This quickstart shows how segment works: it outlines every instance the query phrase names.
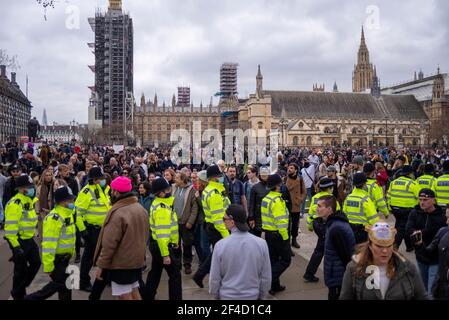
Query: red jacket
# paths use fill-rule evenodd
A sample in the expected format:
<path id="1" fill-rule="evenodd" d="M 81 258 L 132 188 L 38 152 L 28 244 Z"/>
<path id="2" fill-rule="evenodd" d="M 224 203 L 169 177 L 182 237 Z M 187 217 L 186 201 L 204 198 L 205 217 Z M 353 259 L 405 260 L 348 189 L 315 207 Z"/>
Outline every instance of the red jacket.
<path id="1" fill-rule="evenodd" d="M 389 177 L 386 170 L 383 170 L 379 172 L 376 177 L 377 183 L 380 187 L 385 186 L 389 178 Z"/>

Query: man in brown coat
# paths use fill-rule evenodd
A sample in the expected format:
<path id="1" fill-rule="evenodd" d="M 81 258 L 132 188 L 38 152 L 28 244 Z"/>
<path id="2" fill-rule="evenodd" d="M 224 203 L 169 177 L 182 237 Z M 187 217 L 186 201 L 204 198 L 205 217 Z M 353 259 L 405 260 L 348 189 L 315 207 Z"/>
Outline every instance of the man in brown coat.
<path id="1" fill-rule="evenodd" d="M 137 198 L 132 192 L 131 180 L 125 177 L 118 177 L 111 184 L 112 193 L 111 198 L 113 205 L 107 215 L 103 226 L 100 232 L 94 257 L 94 262 L 98 267 L 96 274 L 98 280 L 102 281 L 103 270 L 107 270 L 108 281 L 111 281 L 112 293 L 113 296 L 118 296 L 120 300 L 141 300 L 138 288 L 142 273 L 142 268 L 144 265 L 144 259 L 146 251 L 146 245 L 149 235 L 149 224 L 147 212 L 139 203 Z"/>
<path id="2" fill-rule="evenodd" d="M 301 206 L 306 197 L 307 191 L 302 177 L 298 175 L 299 171 L 299 166 L 295 163 L 289 163 L 287 174 L 288 173 L 286 185 L 288 190 L 290 194 L 291 202 L 290 222 L 289 233 L 291 237 L 292 241 L 292 246 L 296 248 L 301 248 L 296 239 L 298 235 Z"/>

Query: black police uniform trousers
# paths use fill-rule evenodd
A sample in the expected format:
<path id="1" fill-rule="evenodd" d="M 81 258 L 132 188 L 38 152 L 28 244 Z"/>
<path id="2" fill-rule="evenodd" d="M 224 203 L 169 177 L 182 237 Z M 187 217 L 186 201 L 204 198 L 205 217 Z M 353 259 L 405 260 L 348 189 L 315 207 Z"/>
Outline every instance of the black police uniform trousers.
<path id="1" fill-rule="evenodd" d="M 164 265 L 160 250 L 157 241 L 153 239 L 150 239 L 149 248 L 152 258 L 151 270 L 148 274 L 144 294 L 144 300 L 154 300 L 156 295 L 163 269 L 166 271 L 169 277 L 169 300 L 182 300 L 182 282 L 180 266 L 181 266 L 181 251 L 180 246 L 176 249 L 169 247 L 169 254 L 171 261 L 171 265 Z"/>
<path id="2" fill-rule="evenodd" d="M 297 238 L 299 232 L 300 216 L 300 212 L 290 212 L 289 217 L 289 235 L 292 240 Z"/>
<path id="3" fill-rule="evenodd" d="M 66 255 L 56 255 L 54 262 L 54 271 L 50 275 L 51 281 L 40 290 L 25 297 L 26 300 L 43 300 L 47 299 L 57 292 L 58 294 L 59 300 L 72 300 L 72 294 L 71 290 L 67 288 L 66 281 L 69 275 L 66 272 L 71 257 L 70 253 Z"/>
<path id="4" fill-rule="evenodd" d="M 207 224 L 206 222 L 206 231 L 208 235 L 210 244 L 212 245 L 212 250 L 208 256 L 206 258 L 200 265 L 196 273 L 195 272 L 195 277 L 202 281 L 209 272 L 210 272 L 213 249 L 215 245 L 218 241 L 222 239 L 221 235 L 214 226 L 214 224 L 208 222 Z"/>
<path id="5" fill-rule="evenodd" d="M 290 266 L 291 260 L 291 256 L 290 239 L 284 240 L 279 232 L 275 231 L 265 231 L 265 237 L 268 246 L 270 258 L 272 273 L 272 281 L 271 290 L 276 290 L 280 288 L 280 277 L 285 270 Z"/>
<path id="6" fill-rule="evenodd" d="M 11 293 L 12 298 L 15 300 L 23 300 L 26 294 L 26 289 L 32 282 L 39 270 L 41 263 L 39 249 L 36 243 L 33 238 L 24 240 L 19 238 L 18 241 L 20 245 L 20 248 L 24 251 L 24 255 L 21 257 L 13 257 L 12 260 L 14 262 L 13 281 L 13 287 Z"/>
<path id="7" fill-rule="evenodd" d="M 90 277 L 89 273 L 93 265 L 93 260 L 97 242 L 101 228 L 96 226 L 90 225 L 86 225 L 87 234 L 85 238 L 85 244 L 83 254 L 81 259 L 80 272 L 80 285 L 81 287 L 90 285 Z"/>
<path id="8" fill-rule="evenodd" d="M 75 248 L 76 256 L 80 256 L 81 242 L 81 236 L 79 231 L 77 229 L 76 234 L 76 239 Z"/>
<path id="9" fill-rule="evenodd" d="M 365 226 L 361 224 L 350 224 L 351 228 L 353 231 L 355 239 L 355 243 L 358 244 L 368 241 L 368 234 L 366 230 L 365 231 Z"/>
<path id="10" fill-rule="evenodd" d="M 395 227 L 397 231 L 395 238 L 395 245 L 399 248 L 402 242 L 402 240 L 404 240 L 406 247 L 406 249 L 411 249 L 413 248 L 411 239 L 406 235 L 406 226 L 410 212 L 411 212 L 412 208 L 406 208 L 392 207 L 392 212 L 396 220 L 395 225 Z"/>
<path id="11" fill-rule="evenodd" d="M 305 275 L 311 276 L 315 275 L 318 269 L 324 255 L 325 239 L 325 224 L 321 218 L 313 219 L 313 229 L 318 238 L 316 245 L 309 262 L 305 272 Z"/>
<path id="12" fill-rule="evenodd" d="M 332 287 L 328 288 L 328 300 L 339 300 L 339 298 L 341 291 L 341 287 L 339 286 L 337 287 Z"/>

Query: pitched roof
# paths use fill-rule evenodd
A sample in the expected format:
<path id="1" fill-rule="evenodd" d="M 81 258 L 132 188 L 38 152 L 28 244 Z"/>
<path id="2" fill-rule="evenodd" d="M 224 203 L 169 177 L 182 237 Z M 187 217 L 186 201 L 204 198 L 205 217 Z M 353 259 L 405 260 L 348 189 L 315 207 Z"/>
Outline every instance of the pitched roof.
<path id="1" fill-rule="evenodd" d="M 24 104 L 31 106 L 30 102 L 26 97 L 25 95 L 21 90 L 17 83 L 13 83 L 6 77 L 1 77 L 0 75 L 0 93 L 18 101 Z"/>
<path id="2" fill-rule="evenodd" d="M 283 107 L 288 117 L 333 117 L 353 119 L 357 118 L 370 119 L 385 119 L 385 117 L 401 120 L 409 120 L 411 119 L 424 120 L 428 119 L 422 107 L 415 97 L 410 95 L 381 95 L 380 98 L 376 98 L 369 94 L 359 93 L 309 92 L 311 91 L 264 91 L 264 94 L 270 95 L 272 100 L 271 109 L 272 114 L 276 117 L 280 117 Z"/>

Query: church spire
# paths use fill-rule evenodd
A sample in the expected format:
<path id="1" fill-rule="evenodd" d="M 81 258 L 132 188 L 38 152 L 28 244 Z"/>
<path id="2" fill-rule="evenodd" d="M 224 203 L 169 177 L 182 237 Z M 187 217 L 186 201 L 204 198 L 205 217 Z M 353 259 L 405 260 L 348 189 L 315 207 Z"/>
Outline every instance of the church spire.
<path id="1" fill-rule="evenodd" d="M 361 37 L 361 43 L 360 45 L 361 47 L 364 46 L 366 47 L 365 38 L 363 25 L 362 24 Z"/>
<path id="2" fill-rule="evenodd" d="M 333 92 L 336 93 L 338 92 L 338 87 L 336 81 L 334 81 Z"/>
<path id="3" fill-rule="evenodd" d="M 373 73 L 373 67 L 370 62 L 369 53 L 366 43 L 363 25 L 362 24 L 360 46 L 358 52 L 357 59 L 357 63 L 354 69 L 353 74 L 353 92 L 364 92 L 370 89 L 372 85 Z"/>
<path id="4" fill-rule="evenodd" d="M 374 66 L 373 79 L 372 78 L 371 95 L 373 95 L 375 97 L 379 97 L 381 93 L 380 88 L 379 78 L 377 76 L 376 66 Z"/>
<path id="5" fill-rule="evenodd" d="M 256 94 L 257 98 L 263 98 L 263 77 L 261 73 L 260 64 L 258 66 L 258 72 L 256 78 Z"/>

